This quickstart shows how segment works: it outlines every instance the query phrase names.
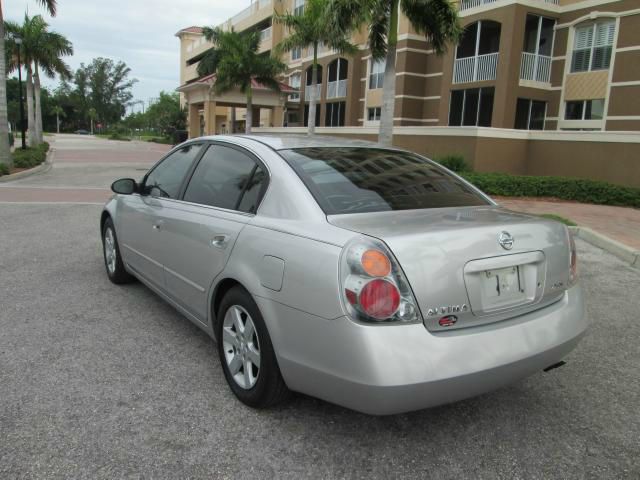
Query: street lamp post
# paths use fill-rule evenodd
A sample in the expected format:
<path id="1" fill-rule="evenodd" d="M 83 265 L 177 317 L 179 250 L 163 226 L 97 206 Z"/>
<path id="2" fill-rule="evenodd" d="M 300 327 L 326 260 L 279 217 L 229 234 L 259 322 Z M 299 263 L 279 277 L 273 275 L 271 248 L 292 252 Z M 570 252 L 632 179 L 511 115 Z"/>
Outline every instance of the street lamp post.
<path id="1" fill-rule="evenodd" d="M 19 87 L 19 96 L 20 118 L 20 127 L 22 140 L 22 144 L 21 149 L 26 149 L 24 118 L 23 94 L 22 91 L 21 67 L 20 50 L 21 50 L 22 38 L 19 36 L 14 36 L 14 40 L 17 46 L 18 67 Z"/>

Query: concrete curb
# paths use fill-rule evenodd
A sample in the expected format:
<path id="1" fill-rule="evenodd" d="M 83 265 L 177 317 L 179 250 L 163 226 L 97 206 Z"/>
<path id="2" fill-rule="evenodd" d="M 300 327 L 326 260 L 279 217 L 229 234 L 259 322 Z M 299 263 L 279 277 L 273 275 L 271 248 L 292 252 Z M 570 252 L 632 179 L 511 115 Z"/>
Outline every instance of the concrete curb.
<path id="1" fill-rule="evenodd" d="M 45 173 L 51 169 L 53 164 L 53 149 L 50 149 L 47 153 L 45 161 L 41 164 L 35 167 L 28 170 L 23 171 L 9 175 L 5 175 L 0 178 L 0 183 L 4 183 L 25 178 L 34 175 L 38 174 Z"/>
<path id="2" fill-rule="evenodd" d="M 630 266 L 635 268 L 640 269 L 640 251 L 634 249 L 590 229 L 585 227 L 578 226 L 576 227 L 569 227 L 570 231 L 577 237 L 614 255 L 619 258 Z"/>

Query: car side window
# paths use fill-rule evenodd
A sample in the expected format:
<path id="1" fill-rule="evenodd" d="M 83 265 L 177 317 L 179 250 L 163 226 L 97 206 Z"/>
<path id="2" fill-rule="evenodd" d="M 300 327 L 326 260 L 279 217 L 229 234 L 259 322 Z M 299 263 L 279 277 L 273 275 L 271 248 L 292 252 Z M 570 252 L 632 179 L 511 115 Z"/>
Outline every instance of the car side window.
<path id="1" fill-rule="evenodd" d="M 145 181 L 145 186 L 144 190 L 146 194 L 157 197 L 176 199 L 178 197 L 182 183 L 187 172 L 202 148 L 202 144 L 191 144 L 179 149 L 167 157 L 150 172 Z"/>
<path id="2" fill-rule="evenodd" d="M 263 169 L 248 155 L 236 149 L 220 145 L 212 145 L 204 154 L 194 172 L 185 192 L 184 200 L 190 202 L 249 213 L 254 213 L 257 208 L 264 183 L 267 179 Z"/>

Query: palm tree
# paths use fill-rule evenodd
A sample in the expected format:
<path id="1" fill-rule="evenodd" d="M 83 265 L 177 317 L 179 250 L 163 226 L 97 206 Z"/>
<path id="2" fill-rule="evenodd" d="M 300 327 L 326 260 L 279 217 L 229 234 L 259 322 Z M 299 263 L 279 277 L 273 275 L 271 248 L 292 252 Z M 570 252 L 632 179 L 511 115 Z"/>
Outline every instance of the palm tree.
<path id="1" fill-rule="evenodd" d="M 289 52 L 294 49 L 311 48 L 313 52 L 312 81 L 308 117 L 308 134 L 312 136 L 315 132 L 316 107 L 318 90 L 317 85 L 318 51 L 321 43 L 342 54 L 354 54 L 358 49 L 348 41 L 349 30 L 350 26 L 344 23 L 333 22 L 332 17 L 328 9 L 331 3 L 327 0 L 307 0 L 304 6 L 304 11 L 300 16 L 288 12 L 282 15 L 275 14 L 273 18 L 274 22 L 282 24 L 288 28 L 289 34 L 276 48 L 277 53 Z"/>
<path id="2" fill-rule="evenodd" d="M 24 22 L 21 26 L 14 22 L 5 21 L 5 29 L 9 35 L 7 39 L 7 47 L 9 51 L 16 51 L 18 47 L 13 39 L 17 36 L 22 38 L 20 49 L 22 58 L 27 70 L 27 96 L 29 135 L 31 145 L 42 143 L 42 122 L 40 77 L 39 73 L 41 68 L 48 77 L 54 77 L 57 73 L 64 79 L 68 79 L 72 76 L 70 70 L 60 57 L 74 53 L 70 42 L 63 36 L 57 33 L 48 31 L 48 25 L 42 16 L 38 15 L 31 18 L 25 15 Z M 15 55 L 10 56 L 9 72 L 18 68 Z"/>
<path id="3" fill-rule="evenodd" d="M 232 29 L 228 31 L 218 28 L 205 27 L 203 31 L 204 37 L 215 45 L 205 55 L 198 65 L 198 75 L 203 76 L 215 73 L 215 82 L 212 87 L 216 94 L 221 94 L 237 88 L 246 96 L 246 133 L 250 135 L 253 118 L 253 81 L 276 91 L 281 91 L 276 77 L 285 70 L 286 66 L 276 58 L 258 53 L 260 42 L 260 33 L 256 31 L 237 32 Z"/>
<path id="4" fill-rule="evenodd" d="M 54 78 L 57 74 L 63 79 L 71 79 L 71 71 L 68 65 L 64 63 L 61 57 L 74 54 L 72 45 L 64 36 L 54 32 L 47 31 L 48 24 L 44 23 L 44 27 L 38 49 L 34 54 L 34 82 L 35 104 L 35 117 L 36 135 L 38 143 L 43 143 L 43 131 L 41 101 L 41 89 L 39 71 L 41 67 L 45 75 L 50 78 Z"/>
<path id="5" fill-rule="evenodd" d="M 90 117 L 90 123 L 91 133 L 93 136 L 94 132 L 94 124 L 95 120 L 97 117 L 97 111 L 96 109 L 92 107 L 93 108 L 89 108 L 88 113 L 89 119 Z"/>
<path id="6" fill-rule="evenodd" d="M 379 133 L 379 143 L 388 146 L 392 144 L 393 134 L 393 122 L 395 102 L 396 54 L 398 35 L 398 23 L 400 12 L 405 15 L 416 32 L 424 35 L 436 53 L 441 54 L 445 52 L 448 43 L 457 43 L 462 31 L 459 21 L 457 10 L 449 0 L 330 0 L 331 4 L 330 11 L 333 22 L 343 29 L 356 30 L 368 24 L 368 42 L 373 60 L 386 60 L 386 64 L 383 85 L 383 99 Z"/>
<path id="7" fill-rule="evenodd" d="M 56 128 L 58 135 L 60 132 L 60 117 L 66 117 L 66 114 L 64 110 L 61 106 L 57 105 L 52 108 L 52 112 L 56 115 L 56 124 L 57 130 Z"/>
<path id="8" fill-rule="evenodd" d="M 0 162 L 10 166 L 12 162 L 10 151 L 8 135 L 8 127 L 6 77 L 7 73 L 6 68 L 6 59 L 4 54 L 0 54 L 0 59 Z M 4 13 L 0 3 L 0 52 L 5 52 L 5 40 L 4 17 Z M 38 0 L 39 3 L 45 7 L 53 17 L 56 13 L 56 0 Z"/>

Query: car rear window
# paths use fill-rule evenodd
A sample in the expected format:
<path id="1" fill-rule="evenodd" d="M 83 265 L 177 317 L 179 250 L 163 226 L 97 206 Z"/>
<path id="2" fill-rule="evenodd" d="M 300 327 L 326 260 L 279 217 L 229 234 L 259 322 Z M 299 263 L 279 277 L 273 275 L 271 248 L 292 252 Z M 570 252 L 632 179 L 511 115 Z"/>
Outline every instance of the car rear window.
<path id="1" fill-rule="evenodd" d="M 417 209 L 486 205 L 490 203 L 472 188 L 429 160 L 410 153 L 373 148 L 351 147 L 316 147 L 285 150 L 279 152 L 300 177 L 327 215 Z"/>

